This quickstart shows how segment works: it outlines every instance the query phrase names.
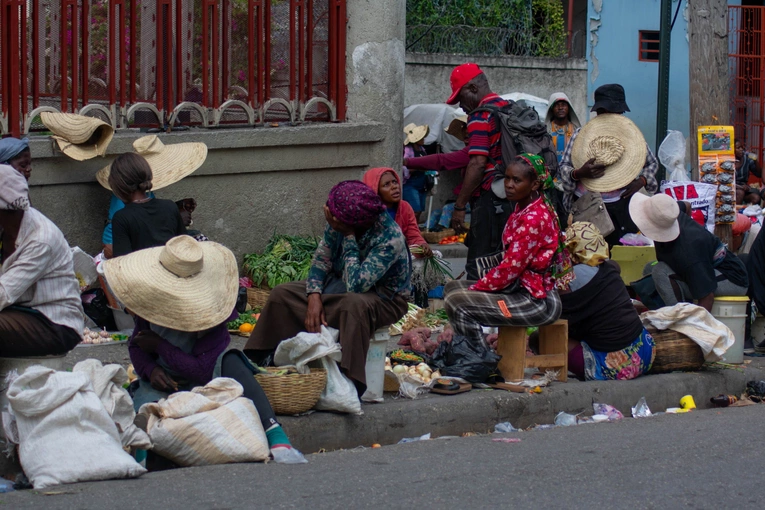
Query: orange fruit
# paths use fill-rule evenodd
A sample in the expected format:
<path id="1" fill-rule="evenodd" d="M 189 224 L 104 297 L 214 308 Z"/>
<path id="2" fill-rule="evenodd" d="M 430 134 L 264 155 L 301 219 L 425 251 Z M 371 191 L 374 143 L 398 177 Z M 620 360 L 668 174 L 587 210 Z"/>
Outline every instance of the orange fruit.
<path id="1" fill-rule="evenodd" d="M 242 333 L 251 333 L 255 327 L 251 324 L 247 323 L 243 323 L 239 328 L 239 332 Z"/>

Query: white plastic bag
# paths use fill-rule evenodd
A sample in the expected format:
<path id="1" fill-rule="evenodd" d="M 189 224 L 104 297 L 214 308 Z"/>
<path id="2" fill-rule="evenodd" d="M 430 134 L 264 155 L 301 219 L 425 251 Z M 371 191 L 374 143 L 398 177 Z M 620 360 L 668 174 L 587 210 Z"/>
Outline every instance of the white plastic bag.
<path id="1" fill-rule="evenodd" d="M 670 196 L 676 200 L 689 202 L 693 211 L 700 211 L 703 215 L 705 219 L 705 226 L 710 232 L 714 232 L 715 222 L 716 202 L 717 185 L 690 181 L 686 182 L 666 181 L 661 184 L 660 191 Z"/>
<path id="2" fill-rule="evenodd" d="M 685 165 L 686 145 L 685 138 L 680 131 L 670 130 L 658 149 L 658 159 L 667 171 L 668 180 L 681 182 L 690 180 L 686 171 Z"/>
<path id="3" fill-rule="evenodd" d="M 86 374 L 90 379 L 96 393 L 117 427 L 123 446 L 144 449 L 151 449 L 151 442 L 147 434 L 142 430 L 134 425 L 135 413 L 132 399 L 122 386 L 129 380 L 124 368 L 116 364 L 103 365 L 99 360 L 88 359 L 76 364 L 73 369 L 73 373 L 81 372 Z"/>
<path id="4" fill-rule="evenodd" d="M 37 365 L 29 368 L 10 385 L 7 395 L 18 433 L 20 463 L 27 477 L 36 489 L 67 483 L 118 478 L 134 478 L 146 472 L 133 458 L 123 450 L 116 426 L 93 389 L 89 377 L 84 373 L 59 372 Z"/>
<path id="5" fill-rule="evenodd" d="M 176 392 L 156 403 L 149 403 L 142 405 L 138 413 L 148 415 L 147 431 L 154 445 L 154 451 L 182 466 L 195 466 L 243 462 L 259 462 L 269 458 L 268 442 L 258 413 L 251 400 L 242 396 L 242 386 L 235 380 L 228 378 L 216 378 L 203 387 L 197 387 L 188 392 Z"/>
<path id="6" fill-rule="evenodd" d="M 301 332 L 297 336 L 283 341 L 277 346 L 274 356 L 274 364 L 278 366 L 295 365 L 299 373 L 306 374 L 310 371 L 306 365 L 312 361 L 328 356 L 337 361 L 341 361 L 341 348 L 338 342 L 339 331 L 333 328 L 321 327 L 321 333 L 313 333 Z"/>
<path id="7" fill-rule="evenodd" d="M 300 373 L 306 373 L 309 369 L 306 365 L 325 369 L 327 374 L 327 384 L 314 408 L 318 410 L 334 411 L 353 414 L 361 414 L 361 406 L 355 386 L 340 370 L 337 364 L 341 359 L 341 348 L 337 340 L 340 333 L 335 329 L 322 326 L 320 333 L 309 333 L 303 332 L 292 338 L 281 342 L 277 348 L 274 357 L 274 363 L 278 366 L 295 365 Z"/>

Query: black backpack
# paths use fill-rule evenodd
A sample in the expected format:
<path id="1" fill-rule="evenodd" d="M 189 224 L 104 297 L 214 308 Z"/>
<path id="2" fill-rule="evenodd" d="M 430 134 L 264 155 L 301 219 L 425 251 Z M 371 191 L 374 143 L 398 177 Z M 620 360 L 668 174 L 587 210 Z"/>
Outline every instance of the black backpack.
<path id="1" fill-rule="evenodd" d="M 539 155 L 544 159 L 551 176 L 556 177 L 558 172 L 557 154 L 550 135 L 535 109 L 519 102 L 509 101 L 509 105 L 501 107 L 487 105 L 477 108 L 472 113 L 483 111 L 487 111 L 494 115 L 499 123 L 501 133 L 500 138 L 502 157 L 504 165 L 496 165 L 495 172 L 499 175 L 504 175 L 505 166 L 519 154 L 528 153 Z"/>

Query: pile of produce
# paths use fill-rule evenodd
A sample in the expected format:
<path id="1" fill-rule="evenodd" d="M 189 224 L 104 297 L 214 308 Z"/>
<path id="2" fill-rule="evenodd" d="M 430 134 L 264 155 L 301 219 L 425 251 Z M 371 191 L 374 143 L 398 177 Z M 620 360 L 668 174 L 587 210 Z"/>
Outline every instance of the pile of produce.
<path id="1" fill-rule="evenodd" d="M 420 327 L 427 327 L 424 321 L 426 312 L 425 310 L 412 303 L 408 303 L 408 312 L 397 322 L 389 327 L 389 332 L 390 336 L 400 335 L 407 331 Z"/>
<path id="2" fill-rule="evenodd" d="M 263 254 L 248 254 L 244 256 L 244 269 L 252 281 L 253 286 L 261 288 L 273 288 L 280 284 L 305 279 L 308 274 L 313 256 L 318 244 L 318 239 L 311 237 L 291 236 L 274 234 L 270 240 Z"/>
<path id="3" fill-rule="evenodd" d="M 261 314 L 254 311 L 249 311 L 240 314 L 236 320 L 227 323 L 227 329 L 231 332 L 237 332 L 241 334 L 247 334 L 251 333 Z"/>
<path id="4" fill-rule="evenodd" d="M 426 312 L 424 319 L 425 324 L 432 329 L 444 326 L 448 323 L 448 317 L 445 309 L 442 308 L 434 312 Z"/>
<path id="5" fill-rule="evenodd" d="M 398 377 L 406 375 L 424 384 L 428 384 L 431 380 L 441 376 L 438 371 L 433 371 L 426 363 L 422 362 L 415 366 L 409 366 L 402 364 L 397 364 L 391 361 L 391 358 L 386 358 L 385 363 L 385 370 L 393 372 Z"/>
<path id="6" fill-rule="evenodd" d="M 438 244 L 447 244 L 464 243 L 466 239 L 467 233 L 456 235 L 446 237 L 440 240 Z"/>
<path id="7" fill-rule="evenodd" d="M 83 339 L 82 343 L 93 345 L 124 341 L 128 339 L 128 335 L 116 333 L 109 334 L 105 328 L 102 330 L 90 330 L 89 328 L 85 327 L 82 335 Z"/>

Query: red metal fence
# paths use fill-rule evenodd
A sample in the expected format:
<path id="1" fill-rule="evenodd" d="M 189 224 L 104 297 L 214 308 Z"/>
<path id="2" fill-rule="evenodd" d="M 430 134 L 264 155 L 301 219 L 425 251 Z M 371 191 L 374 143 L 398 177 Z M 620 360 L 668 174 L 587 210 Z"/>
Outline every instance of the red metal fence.
<path id="1" fill-rule="evenodd" d="M 40 111 L 76 112 L 100 117 L 117 128 L 141 126 L 165 127 L 179 124 L 209 127 L 227 124 L 254 125 L 277 121 L 344 121 L 346 88 L 345 83 L 346 0 L 0 0 L 0 133 L 18 135 L 44 127 L 39 122 Z"/>
<path id="2" fill-rule="evenodd" d="M 729 6 L 729 64 L 731 124 L 736 128 L 736 136 L 745 140 L 748 150 L 758 155 L 759 161 L 763 161 L 763 156 L 765 133 L 765 89 L 763 81 L 765 77 L 765 7 L 751 7 Z"/>

